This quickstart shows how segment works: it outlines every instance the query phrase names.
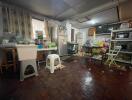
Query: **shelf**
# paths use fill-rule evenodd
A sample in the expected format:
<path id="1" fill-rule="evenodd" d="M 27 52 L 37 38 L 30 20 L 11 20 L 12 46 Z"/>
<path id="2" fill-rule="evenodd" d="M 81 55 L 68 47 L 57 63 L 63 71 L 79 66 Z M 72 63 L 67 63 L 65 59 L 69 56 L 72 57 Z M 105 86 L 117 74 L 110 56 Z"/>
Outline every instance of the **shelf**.
<path id="1" fill-rule="evenodd" d="M 127 29 L 122 29 L 116 30 L 112 30 L 112 32 L 119 32 L 128 31 L 132 31 L 132 28 L 125 28 Z"/>
<path id="2" fill-rule="evenodd" d="M 91 57 L 92 59 L 101 60 L 102 60 L 102 56 L 95 56 Z"/>
<path id="3" fill-rule="evenodd" d="M 128 32 L 129 32 L 128 35 L 129 33 L 131 37 L 132 32 L 131 34 L 132 31 L 132 28 L 124 28 L 126 29 L 112 30 L 111 37 L 111 42 L 110 49 L 112 44 L 112 46 L 116 46 L 116 42 L 120 43 L 117 45 L 121 44 L 120 45 L 123 43 L 128 44 L 132 42 L 132 39 L 130 38 L 116 38 L 116 35 L 120 32 L 122 32 L 122 34 Z M 127 49 L 128 50 L 122 50 L 118 53 L 121 53 L 123 55 L 119 58 L 117 58 L 116 61 L 119 62 L 128 64 L 132 64 L 132 60 L 131 56 L 132 58 L 132 51 L 131 51 Z M 124 58 L 122 56 L 124 56 L 125 54 L 126 56 L 131 58 L 131 59 L 129 60 L 122 59 Z M 113 50 L 110 50 L 111 53 Z"/>
<path id="4" fill-rule="evenodd" d="M 120 42 L 124 41 L 127 42 L 131 42 L 132 40 L 130 39 L 118 39 L 114 40 L 110 40 L 113 41 L 122 41 Z"/>
<path id="5" fill-rule="evenodd" d="M 116 59 L 115 61 L 121 62 L 124 63 L 132 64 L 132 62 L 130 61 L 122 60 Z"/>
<path id="6" fill-rule="evenodd" d="M 84 39 L 82 38 L 76 38 L 79 39 Z"/>
<path id="7" fill-rule="evenodd" d="M 99 33 L 101 34 L 96 34 L 96 36 L 108 35 L 111 35 L 111 33 Z"/>
<path id="8" fill-rule="evenodd" d="M 120 51 L 120 53 L 123 53 L 132 54 L 132 52 L 126 51 Z M 114 50 L 109 50 L 112 52 Z"/>

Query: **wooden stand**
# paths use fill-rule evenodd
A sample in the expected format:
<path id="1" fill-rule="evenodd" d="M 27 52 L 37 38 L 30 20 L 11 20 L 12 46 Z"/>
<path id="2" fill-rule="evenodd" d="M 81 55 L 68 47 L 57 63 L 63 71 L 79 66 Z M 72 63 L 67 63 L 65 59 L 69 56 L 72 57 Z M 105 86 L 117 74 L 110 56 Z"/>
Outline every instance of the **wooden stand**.
<path id="1" fill-rule="evenodd" d="M 2 61 L 0 64 L 0 70 L 2 74 L 3 70 L 2 70 L 4 66 L 7 70 L 8 68 L 13 66 L 13 69 L 15 73 L 16 71 L 16 52 L 15 48 L 0 48 L 1 49 L 3 54 Z M 11 60 L 9 60 L 7 55 L 10 51 L 12 54 Z"/>

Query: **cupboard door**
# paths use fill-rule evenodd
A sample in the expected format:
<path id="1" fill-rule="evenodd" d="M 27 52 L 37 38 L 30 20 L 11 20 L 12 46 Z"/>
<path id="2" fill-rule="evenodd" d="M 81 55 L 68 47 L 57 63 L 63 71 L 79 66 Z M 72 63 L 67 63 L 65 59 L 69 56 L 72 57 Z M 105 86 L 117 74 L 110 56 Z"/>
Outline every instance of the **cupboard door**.
<path id="1" fill-rule="evenodd" d="M 125 2 L 120 4 L 119 7 L 119 11 L 120 19 L 123 20 L 131 19 L 132 18 L 132 14 L 130 9 L 132 9 L 132 0 L 128 0 Z"/>

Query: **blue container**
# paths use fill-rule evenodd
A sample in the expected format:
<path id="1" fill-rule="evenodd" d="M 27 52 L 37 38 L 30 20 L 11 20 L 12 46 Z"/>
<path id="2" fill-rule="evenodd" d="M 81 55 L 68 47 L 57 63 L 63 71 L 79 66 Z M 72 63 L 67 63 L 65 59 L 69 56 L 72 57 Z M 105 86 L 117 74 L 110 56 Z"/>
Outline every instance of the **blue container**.
<path id="1" fill-rule="evenodd" d="M 39 49 L 43 48 L 43 46 L 44 45 L 40 44 L 36 47 Z"/>

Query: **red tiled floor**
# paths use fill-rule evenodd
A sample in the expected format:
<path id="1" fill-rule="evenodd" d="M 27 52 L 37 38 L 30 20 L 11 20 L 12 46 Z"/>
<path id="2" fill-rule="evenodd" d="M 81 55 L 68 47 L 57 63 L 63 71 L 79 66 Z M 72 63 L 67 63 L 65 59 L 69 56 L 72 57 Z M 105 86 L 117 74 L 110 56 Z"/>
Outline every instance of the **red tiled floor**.
<path id="1" fill-rule="evenodd" d="M 83 58 L 75 57 L 71 59 L 63 63 L 65 64 L 62 64 L 66 66 L 66 67 L 60 70 L 56 70 L 54 74 L 49 74 L 49 70 L 45 70 L 43 67 L 39 72 L 39 76 L 26 79 L 24 82 L 20 82 L 17 78 L 13 77 L 8 78 L 8 77 L 4 78 L 0 78 L 0 100 L 132 100 L 132 72 L 128 71 L 124 72 L 115 70 L 113 71 L 109 70 L 105 65 L 104 67 L 99 64 L 95 65 L 89 64 L 86 62 L 88 61 Z"/>

